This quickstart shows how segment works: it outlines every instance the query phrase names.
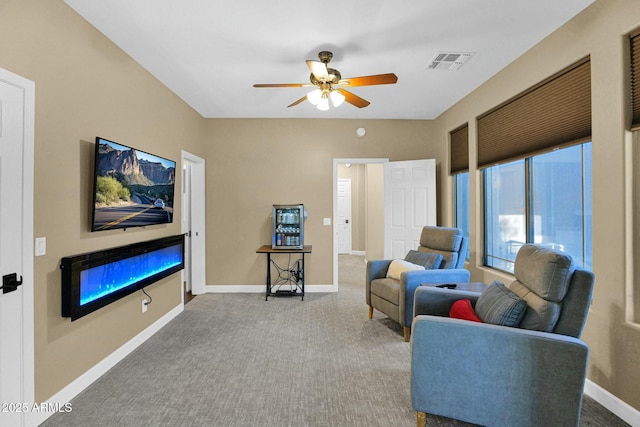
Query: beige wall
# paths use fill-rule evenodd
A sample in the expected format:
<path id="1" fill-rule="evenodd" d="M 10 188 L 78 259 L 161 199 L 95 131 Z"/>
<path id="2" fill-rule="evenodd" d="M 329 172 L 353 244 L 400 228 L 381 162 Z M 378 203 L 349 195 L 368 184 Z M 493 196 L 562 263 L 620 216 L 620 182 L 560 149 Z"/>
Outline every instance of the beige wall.
<path id="1" fill-rule="evenodd" d="M 322 218 L 332 217 L 333 177 L 333 158 L 388 158 L 392 160 L 410 160 L 424 158 L 441 158 L 446 147 L 430 143 L 431 121 L 385 120 L 359 120 L 275 119 L 211 119 L 207 121 L 210 137 L 206 152 L 207 169 L 207 285 L 255 285 L 264 283 L 264 255 L 255 254 L 257 247 L 270 242 L 270 221 L 271 205 L 275 203 L 303 203 L 308 211 L 308 218 L 305 224 L 305 243 L 313 245 L 313 252 L 305 263 L 306 284 L 332 284 L 333 254 L 332 227 L 322 225 Z M 365 127 L 367 132 L 364 138 L 356 137 L 355 129 Z"/>
<path id="2" fill-rule="evenodd" d="M 366 234 L 365 251 L 367 260 L 384 259 L 384 164 L 368 164 L 366 168 Z"/>
<path id="3" fill-rule="evenodd" d="M 173 275 L 147 288 L 154 300 L 146 314 L 141 314 L 141 294 L 133 294 L 75 322 L 61 317 L 59 264 L 62 257 L 180 233 L 180 214 L 178 209 L 173 225 L 94 233 L 89 232 L 94 140 L 97 134 L 180 162 L 181 148 L 202 156 L 206 127 L 203 119 L 165 87 L 81 18 L 61 1 L 3 0 L 0 6 L 0 66 L 36 82 L 34 234 L 47 237 L 47 255 L 35 258 L 35 391 L 37 401 L 44 401 L 169 311 L 181 303 L 180 274 Z M 178 190 L 176 204 L 181 203 Z M 179 173 L 177 187 L 181 185 Z"/>
<path id="4" fill-rule="evenodd" d="M 476 137 L 475 117 L 587 55 L 591 55 L 592 92 L 593 185 L 593 267 L 596 277 L 595 295 L 583 337 L 590 347 L 588 378 L 634 407 L 640 408 L 640 324 L 624 321 L 633 318 L 626 305 L 640 289 L 640 282 L 633 279 L 633 258 L 626 256 L 633 239 L 637 243 L 639 231 L 634 228 L 625 207 L 632 202 L 631 174 L 638 175 L 638 166 L 624 160 L 630 153 L 625 148 L 630 135 L 625 129 L 625 118 L 628 113 L 628 80 L 627 33 L 640 25 L 640 0 L 601 0 L 547 38 L 436 120 L 434 140 L 441 144 L 447 144 L 449 131 L 468 121 L 471 141 Z M 490 281 L 497 278 L 507 282 L 513 279 L 482 267 L 482 225 L 480 185 L 481 174 L 473 166 L 476 159 L 475 144 L 470 144 L 471 254 L 470 268 L 474 280 Z M 443 202 L 440 207 L 445 219 L 452 221 L 452 180 L 445 174 L 448 160 L 444 157 L 439 188 Z M 638 216 L 637 208 L 632 216 Z"/>
<path id="5" fill-rule="evenodd" d="M 631 153 L 627 157 L 627 169 L 631 171 L 631 183 L 629 186 L 632 192 L 628 205 L 630 210 L 630 226 L 634 231 L 632 245 L 629 252 L 630 257 L 628 270 L 631 277 L 627 280 L 627 284 L 629 299 L 627 306 L 626 318 L 640 324 L 640 286 L 636 284 L 639 280 L 633 277 L 634 266 L 640 266 L 640 260 L 640 226 L 640 167 L 635 167 L 632 165 L 640 165 L 640 132 L 635 132 L 631 141 L 628 143 L 632 147 L 627 151 Z"/>

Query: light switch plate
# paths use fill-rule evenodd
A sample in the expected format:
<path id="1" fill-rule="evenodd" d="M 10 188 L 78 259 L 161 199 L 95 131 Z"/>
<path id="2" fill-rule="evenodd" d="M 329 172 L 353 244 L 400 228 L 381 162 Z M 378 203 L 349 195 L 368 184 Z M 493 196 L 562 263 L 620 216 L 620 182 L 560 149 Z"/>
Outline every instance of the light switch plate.
<path id="1" fill-rule="evenodd" d="M 323 225 L 327 226 L 331 225 L 331 218 L 323 218 Z"/>
<path id="2" fill-rule="evenodd" d="M 46 253 L 46 237 L 39 237 L 35 239 L 35 256 L 44 256 Z"/>

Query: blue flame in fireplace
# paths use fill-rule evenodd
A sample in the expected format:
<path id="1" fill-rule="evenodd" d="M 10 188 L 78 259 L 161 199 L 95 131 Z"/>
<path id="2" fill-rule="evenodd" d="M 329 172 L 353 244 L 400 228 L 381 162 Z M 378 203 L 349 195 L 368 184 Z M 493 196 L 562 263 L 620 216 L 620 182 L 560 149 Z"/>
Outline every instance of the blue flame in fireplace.
<path id="1" fill-rule="evenodd" d="M 182 264 L 182 245 L 176 245 L 146 253 L 85 270 L 80 273 L 80 305 L 86 304 L 124 288 L 135 284 L 141 281 L 178 265 Z"/>

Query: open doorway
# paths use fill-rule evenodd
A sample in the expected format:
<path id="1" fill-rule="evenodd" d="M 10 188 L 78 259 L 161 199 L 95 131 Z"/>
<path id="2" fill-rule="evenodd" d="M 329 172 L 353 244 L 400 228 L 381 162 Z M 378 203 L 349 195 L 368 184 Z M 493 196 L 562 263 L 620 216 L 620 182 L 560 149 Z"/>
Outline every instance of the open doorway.
<path id="1" fill-rule="evenodd" d="M 435 159 L 427 159 L 389 162 L 388 159 L 334 159 L 333 186 L 334 190 L 333 205 L 333 256 L 333 289 L 338 292 L 339 280 L 339 254 L 346 251 L 342 232 L 349 232 L 349 227 L 345 227 L 346 218 L 344 213 L 349 211 L 341 206 L 346 198 L 344 188 L 349 181 L 351 189 L 351 207 L 350 211 L 351 247 L 349 254 L 362 254 L 363 260 L 402 258 L 408 250 L 417 248 L 423 225 L 436 225 L 436 200 Z"/>
<path id="2" fill-rule="evenodd" d="M 356 255 L 362 257 L 364 262 L 367 257 L 378 258 L 382 257 L 384 247 L 383 234 L 384 209 L 383 200 L 384 165 L 389 159 L 352 158 L 348 159 L 334 159 L 333 176 L 333 230 L 334 234 L 333 245 L 333 290 L 338 292 L 340 268 L 340 256 Z"/>
<path id="3" fill-rule="evenodd" d="M 206 268 L 205 253 L 205 161 L 201 158 L 182 150 L 182 231 L 185 235 L 185 267 L 182 273 L 183 281 L 183 302 L 187 303 L 193 296 L 205 293 Z"/>

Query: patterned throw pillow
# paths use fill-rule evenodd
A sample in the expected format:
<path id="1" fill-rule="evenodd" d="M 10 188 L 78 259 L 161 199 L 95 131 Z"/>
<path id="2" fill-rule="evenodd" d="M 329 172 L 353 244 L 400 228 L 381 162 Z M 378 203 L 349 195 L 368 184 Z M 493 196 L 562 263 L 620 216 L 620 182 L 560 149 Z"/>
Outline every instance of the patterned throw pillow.
<path id="1" fill-rule="evenodd" d="M 524 315 L 527 308 L 527 303 L 502 283 L 498 281 L 494 281 L 481 294 L 476 303 L 475 309 L 478 316 L 483 322 L 488 323 L 505 326 L 518 327 Z"/>
<path id="2" fill-rule="evenodd" d="M 405 257 L 405 261 L 407 261 L 414 264 L 421 265 L 426 269 L 439 269 L 441 266 L 444 257 L 440 254 L 427 252 L 423 252 L 414 250 L 410 250 Z"/>

